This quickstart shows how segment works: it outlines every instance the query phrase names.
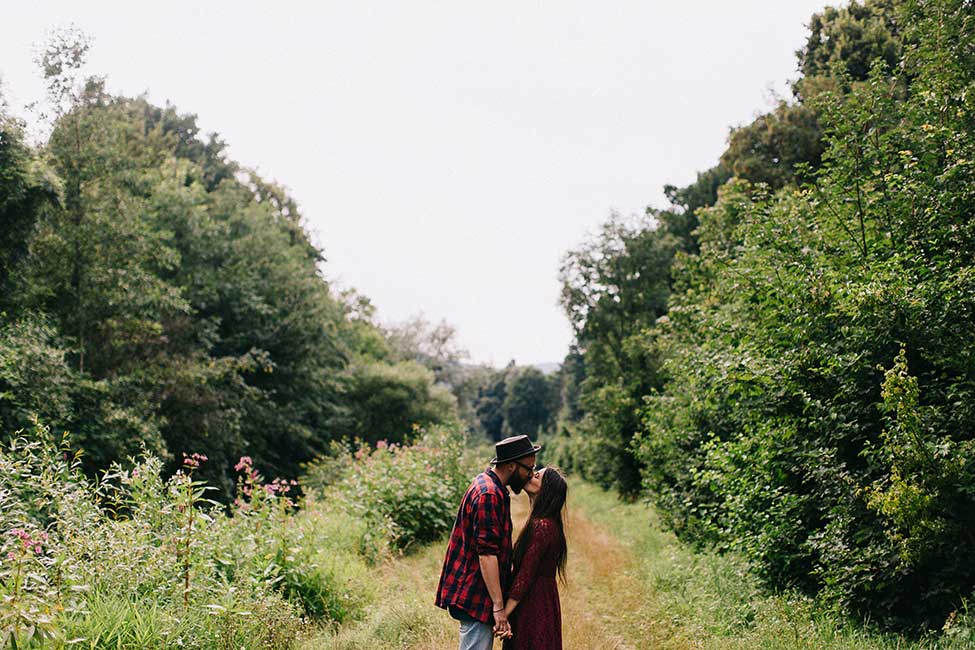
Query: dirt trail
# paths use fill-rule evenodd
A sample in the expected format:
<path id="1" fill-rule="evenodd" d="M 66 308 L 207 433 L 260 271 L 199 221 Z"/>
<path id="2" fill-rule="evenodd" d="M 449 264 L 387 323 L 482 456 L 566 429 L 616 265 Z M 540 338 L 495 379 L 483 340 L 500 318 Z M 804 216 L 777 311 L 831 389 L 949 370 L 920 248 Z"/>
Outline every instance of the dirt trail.
<path id="1" fill-rule="evenodd" d="M 563 650 L 684 650 L 690 646 L 670 642 L 666 620 L 654 606 L 652 590 L 640 579 L 629 550 L 603 528 L 587 518 L 581 508 L 570 507 L 566 528 L 568 547 L 567 584 L 559 586 L 563 620 Z M 434 544 L 413 555 L 390 562 L 376 569 L 381 587 L 376 606 L 365 621 L 347 626 L 336 632 L 314 636 L 301 646 L 303 650 L 373 650 L 377 648 L 404 650 L 455 650 L 458 642 L 457 622 L 432 605 L 445 547 Z M 528 513 L 528 501 L 525 495 L 512 497 L 512 514 L 516 536 Z"/>
<path id="2" fill-rule="evenodd" d="M 646 625 L 630 619 L 639 608 L 639 603 L 645 596 L 645 590 L 631 574 L 626 549 L 605 531 L 587 519 L 576 509 L 570 509 L 566 528 L 569 557 L 567 566 L 568 584 L 559 586 L 563 620 L 563 650 L 635 650 L 635 646 L 626 643 L 617 630 L 639 630 L 640 638 L 647 633 Z M 456 624 L 444 614 L 429 638 L 415 646 L 416 650 L 454 650 L 457 646 Z M 512 517 L 515 523 L 515 535 L 527 517 L 528 501 L 525 495 L 512 497 Z M 437 576 L 432 576 L 431 583 L 435 586 Z M 500 648 L 500 642 L 495 642 L 495 647 Z"/>

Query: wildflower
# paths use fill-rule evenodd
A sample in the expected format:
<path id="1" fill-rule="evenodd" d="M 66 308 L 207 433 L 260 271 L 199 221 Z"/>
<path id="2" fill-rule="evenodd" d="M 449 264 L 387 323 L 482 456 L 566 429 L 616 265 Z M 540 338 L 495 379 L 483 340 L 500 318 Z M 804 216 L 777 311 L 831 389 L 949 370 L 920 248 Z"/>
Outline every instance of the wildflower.
<path id="1" fill-rule="evenodd" d="M 188 468 L 197 468 L 204 462 L 208 460 L 208 458 L 205 454 L 195 453 L 189 456 L 184 452 L 183 454 L 183 465 Z"/>
<path id="2" fill-rule="evenodd" d="M 234 467 L 235 471 L 239 472 L 245 469 L 245 468 L 249 469 L 252 465 L 253 462 L 251 456 L 242 456 L 239 461 Z"/>
<path id="3" fill-rule="evenodd" d="M 24 552 L 29 553 L 41 554 L 43 549 L 42 545 L 48 542 L 49 538 L 48 534 L 43 531 L 36 532 L 36 537 L 24 529 L 17 528 L 10 531 L 10 535 L 17 538 L 20 542 Z M 7 555 L 11 559 L 12 552 Z"/>

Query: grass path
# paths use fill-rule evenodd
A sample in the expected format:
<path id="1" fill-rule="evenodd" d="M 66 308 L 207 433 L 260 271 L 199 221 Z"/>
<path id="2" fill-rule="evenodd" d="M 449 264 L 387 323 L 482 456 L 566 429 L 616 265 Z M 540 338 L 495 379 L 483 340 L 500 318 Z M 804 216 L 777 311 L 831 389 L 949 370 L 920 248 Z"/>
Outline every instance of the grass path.
<path id="1" fill-rule="evenodd" d="M 650 646 L 628 642 L 623 633 L 635 624 L 640 630 L 639 637 L 648 639 L 653 636 L 654 622 L 633 620 L 639 604 L 646 596 L 629 563 L 627 550 L 604 529 L 587 518 L 580 508 L 571 508 L 567 525 L 568 544 L 570 551 L 567 569 L 569 584 L 560 586 L 563 621 L 564 645 L 566 649 L 633 650 Z M 382 590 L 370 615 L 362 622 L 350 625 L 336 633 L 320 633 L 307 641 L 304 648 L 326 648 L 332 650 L 353 650 L 382 647 L 415 650 L 453 650 L 457 645 L 457 624 L 444 612 L 432 605 L 446 544 L 433 544 L 417 553 L 377 568 Z M 525 495 L 512 497 L 512 515 L 517 531 L 528 516 L 528 502 Z"/>
<path id="2" fill-rule="evenodd" d="M 690 551 L 658 526 L 653 510 L 642 504 L 627 504 L 594 487 L 574 481 L 570 485 L 567 531 L 569 554 L 567 567 L 568 585 L 559 585 L 562 608 L 564 650 L 950 650 L 970 647 L 963 643 L 913 642 L 893 636 L 875 634 L 819 613 L 808 600 L 792 595 L 766 595 L 740 559 Z M 446 541 L 422 548 L 415 553 L 375 568 L 379 590 L 366 618 L 334 632 L 317 632 L 303 642 L 301 650 L 454 650 L 457 646 L 457 624 L 433 603 Z M 511 500 L 516 531 L 527 517 L 528 499 L 523 495 Z"/>

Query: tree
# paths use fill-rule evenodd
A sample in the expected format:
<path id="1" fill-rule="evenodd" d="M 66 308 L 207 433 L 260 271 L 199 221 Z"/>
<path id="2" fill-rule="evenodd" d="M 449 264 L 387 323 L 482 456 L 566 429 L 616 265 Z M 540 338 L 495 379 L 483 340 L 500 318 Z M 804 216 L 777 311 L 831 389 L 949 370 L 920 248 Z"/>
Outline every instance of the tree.
<path id="1" fill-rule="evenodd" d="M 586 377 L 580 384 L 579 402 L 587 415 L 571 433 L 580 440 L 570 446 L 580 454 L 571 464 L 582 469 L 583 474 L 607 487 L 614 486 L 630 496 L 640 490 L 640 466 L 631 451 L 631 442 L 640 425 L 635 408 L 646 394 L 659 387 L 656 368 L 659 362 L 641 346 L 635 344 L 656 321 L 667 312 L 671 286 L 670 267 L 680 244 L 676 237 L 644 220 L 629 223 L 614 214 L 590 240 L 564 257 L 560 275 L 562 284 L 561 303 L 575 330 L 577 348 L 583 356 Z M 589 468 L 598 473 L 586 474 Z"/>
<path id="2" fill-rule="evenodd" d="M 666 312 L 670 285 L 670 264 L 677 247 L 674 237 L 653 227 L 644 220 L 628 221 L 614 213 L 599 229 L 593 238 L 564 256 L 560 270 L 561 303 L 575 331 L 578 346 L 584 353 L 592 375 L 615 376 L 632 370 L 625 352 L 626 339 L 649 325 Z"/>
<path id="3" fill-rule="evenodd" d="M 882 61 L 888 70 L 893 70 L 899 62 L 902 54 L 902 33 L 897 8 L 905 3 L 900 0 L 865 0 L 861 2 L 854 1 L 843 7 L 827 7 L 822 12 L 813 15 L 808 25 L 809 33 L 805 46 L 796 52 L 800 71 L 805 78 L 833 76 L 838 72 L 854 81 L 866 81 L 875 62 Z"/>
<path id="4" fill-rule="evenodd" d="M 794 182 L 801 183 L 809 180 L 811 171 L 819 168 L 824 147 L 821 130 L 815 109 L 802 103 L 793 104 L 781 100 L 774 110 L 755 119 L 751 124 L 731 130 L 728 147 L 721 157 L 722 164 L 735 176 L 756 183 L 764 183 L 774 190 Z"/>
<path id="5" fill-rule="evenodd" d="M 507 380 L 511 366 L 503 370 L 490 372 L 485 375 L 478 387 L 474 407 L 474 411 L 480 428 L 490 440 L 499 441 L 504 437 L 505 414 L 503 409 L 507 392 Z"/>
<path id="6" fill-rule="evenodd" d="M 398 443 L 406 441 L 416 428 L 452 422 L 455 416 L 456 403 L 452 395 L 442 387 L 434 385 L 432 373 L 416 362 L 406 361 L 391 365 L 380 363 L 359 363 L 349 368 L 344 400 L 348 415 L 342 430 L 343 434 L 374 444 L 381 440 Z"/>
<path id="7" fill-rule="evenodd" d="M 514 372 L 507 384 L 506 394 L 502 407 L 504 418 L 503 434 L 507 436 L 518 435 L 528 435 L 536 439 L 539 433 L 552 425 L 557 408 L 557 398 L 556 385 L 537 369 L 532 367 L 526 367 Z"/>
<path id="8" fill-rule="evenodd" d="M 718 188 L 731 179 L 732 173 L 722 162 L 706 171 L 698 173 L 696 181 L 688 186 L 681 188 L 669 184 L 664 186 L 664 192 L 671 205 L 665 211 L 647 207 L 646 214 L 660 224 L 661 229 L 677 239 L 681 250 L 692 253 L 698 252 L 695 231 L 699 223 L 696 214 L 698 209 L 712 205 L 717 199 Z"/>
<path id="9" fill-rule="evenodd" d="M 891 627 L 938 628 L 975 587 L 975 571 L 956 551 L 973 543 L 975 500 L 969 487 L 975 479 L 975 411 L 971 332 L 975 303 L 972 281 L 975 240 L 970 214 L 975 188 L 968 166 L 975 156 L 969 130 L 975 119 L 966 97 L 975 77 L 971 12 L 965 2 L 906 3 L 898 23 L 910 26 L 904 56 L 893 71 L 877 56 L 865 81 L 848 78 L 814 100 L 826 147 L 814 185 L 772 191 L 740 179 L 725 184 L 714 207 L 698 210 L 700 255 L 678 257 L 668 319 L 659 325 L 649 350 L 665 357 L 663 389 L 646 396 L 638 447 L 645 479 L 674 529 L 685 539 L 746 554 L 772 587 L 801 587 L 833 606 Z"/>
<path id="10" fill-rule="evenodd" d="M 11 276 L 28 253 L 28 245 L 41 210 L 58 204 L 60 184 L 51 171 L 38 161 L 25 143 L 22 126 L 6 113 L 2 95 L 0 95 L 0 225 L 0 312 L 11 307 L 9 300 L 13 288 Z"/>

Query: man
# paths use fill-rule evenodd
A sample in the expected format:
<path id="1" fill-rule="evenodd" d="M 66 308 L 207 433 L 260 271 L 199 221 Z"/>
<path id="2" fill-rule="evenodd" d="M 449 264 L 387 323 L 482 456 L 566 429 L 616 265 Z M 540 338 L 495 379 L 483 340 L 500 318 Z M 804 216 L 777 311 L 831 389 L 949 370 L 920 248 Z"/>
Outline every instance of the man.
<path id="1" fill-rule="evenodd" d="M 496 444 L 496 455 L 489 468 L 475 478 L 463 497 L 451 535 L 443 566 L 436 601 L 437 606 L 448 610 L 460 623 L 460 650 L 487 650 L 491 648 L 494 635 L 505 636 L 510 635 L 510 626 L 504 612 L 504 593 L 510 582 L 512 551 L 512 527 L 508 486 L 517 495 L 534 474 L 536 455 L 541 447 L 532 443 L 526 435 L 508 437 Z"/>

